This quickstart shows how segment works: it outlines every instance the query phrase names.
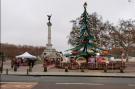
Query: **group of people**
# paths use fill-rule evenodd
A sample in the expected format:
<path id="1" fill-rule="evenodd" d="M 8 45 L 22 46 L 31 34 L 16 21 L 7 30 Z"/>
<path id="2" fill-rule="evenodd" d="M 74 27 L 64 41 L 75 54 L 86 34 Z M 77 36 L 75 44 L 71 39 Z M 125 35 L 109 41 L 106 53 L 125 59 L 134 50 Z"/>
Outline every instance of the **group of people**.
<path id="1" fill-rule="evenodd" d="M 96 63 L 100 63 L 98 64 L 103 63 L 109 63 L 109 58 L 104 56 L 100 56 L 96 57 L 92 56 L 88 58 L 88 63 L 91 63 L 89 64 L 94 63 L 92 64 Z"/>
<path id="2" fill-rule="evenodd" d="M 45 57 L 43 61 L 43 66 L 53 65 L 51 64 L 59 65 L 62 61 L 63 59 L 58 58 L 54 59 L 55 58 L 51 59 L 47 58 L 49 57 Z"/>
<path id="3" fill-rule="evenodd" d="M 24 60 L 20 58 L 16 59 L 12 59 L 11 62 L 11 68 L 19 68 L 19 66 L 32 66 L 32 68 L 35 64 L 35 60 L 26 59 Z"/>

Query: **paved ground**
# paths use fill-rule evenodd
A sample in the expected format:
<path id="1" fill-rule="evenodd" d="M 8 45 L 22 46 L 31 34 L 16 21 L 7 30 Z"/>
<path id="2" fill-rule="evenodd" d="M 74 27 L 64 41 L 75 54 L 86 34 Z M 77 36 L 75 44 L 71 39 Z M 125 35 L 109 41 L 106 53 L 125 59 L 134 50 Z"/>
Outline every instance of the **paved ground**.
<path id="1" fill-rule="evenodd" d="M 107 85 L 103 84 L 91 83 L 56 83 L 52 84 L 48 83 L 44 84 L 46 83 L 25 83 L 19 82 L 21 83 L 14 83 L 16 84 L 12 83 L 7 83 L 1 86 L 1 89 L 134 89 L 135 87 L 134 87 L 135 85 L 133 84 L 123 85 L 125 84 L 121 85 L 116 85 L 118 84 L 114 85 Z"/>
<path id="2" fill-rule="evenodd" d="M 1 88 L 4 89 L 135 89 L 135 78 L 114 78 L 98 77 L 56 77 L 52 76 L 54 77 L 46 76 L 16 76 L 6 75 L 2 75 L 2 84 Z"/>
<path id="3" fill-rule="evenodd" d="M 29 75 L 54 75 L 52 76 L 56 75 L 61 76 L 61 75 L 65 76 L 63 75 L 69 76 L 73 75 L 74 76 L 114 76 L 114 77 L 116 76 L 121 77 L 119 76 L 126 77 L 135 77 L 135 62 L 129 62 L 131 63 L 126 63 L 126 67 L 127 66 L 125 70 L 123 71 L 126 73 L 120 73 L 120 70 L 108 70 L 107 73 L 103 73 L 105 72 L 102 70 L 87 70 L 86 68 L 85 72 L 81 72 L 81 70 L 69 70 L 69 72 L 65 72 L 65 70 L 63 69 L 58 69 L 54 68 L 54 65 L 52 65 L 48 67 L 48 71 L 47 72 L 43 72 L 43 68 L 42 64 L 36 64 L 33 69 L 32 72 L 29 73 Z M 10 69 L 9 70 L 8 74 L 11 75 L 9 74 L 16 75 L 26 75 L 27 73 L 27 71 L 28 67 L 26 66 L 21 66 L 19 67 L 17 72 L 14 72 L 13 69 L 10 68 L 10 61 L 8 61 L 4 63 L 4 70 L 3 74 L 6 74 L 6 69 Z"/>
<path id="4" fill-rule="evenodd" d="M 0 89 L 31 89 L 35 87 L 33 86 L 35 86 L 39 83 L 33 82 L 30 83 L 26 82 L 9 82 L 11 83 L 7 82 L 9 83 L 2 83 L 1 88 Z"/>
<path id="5" fill-rule="evenodd" d="M 0 83 L 0 89 L 135 89 L 135 62 L 133 62 L 127 63 L 127 68 L 125 69 L 125 73 L 119 73 L 119 70 L 110 70 L 106 73 L 103 72 L 103 70 L 85 70 L 85 72 L 80 72 L 80 70 L 69 70 L 69 72 L 64 72 L 64 69 L 59 69 L 53 68 L 53 65 L 48 67 L 48 72 L 41 72 L 43 71 L 43 67 L 42 64 L 38 64 L 33 68 L 33 72 L 29 73 L 29 75 L 35 75 L 33 76 L 26 76 L 27 66 L 21 66 L 16 73 L 10 67 L 10 62 L 8 61 L 4 63 L 4 70 L 3 74 L 1 75 L 2 83 Z M 2 75 L 5 74 L 6 74 L 5 69 L 9 68 L 9 75 Z M 53 75 L 51 76 L 45 76 L 46 75 Z M 34 76 L 36 75 L 42 75 L 40 76 Z M 62 76 L 66 76 L 67 77 L 62 77 Z M 87 76 L 91 76 L 91 77 L 87 77 Z M 93 75 L 95 77 L 92 77 Z M 21 76 L 24 75 L 25 75 L 25 76 Z M 43 74 L 44 76 L 42 76 Z M 57 75 L 59 76 L 56 76 Z M 75 76 L 77 77 L 74 77 Z M 96 77 L 97 76 L 99 77 Z M 124 78 L 121 78 L 122 77 Z"/>

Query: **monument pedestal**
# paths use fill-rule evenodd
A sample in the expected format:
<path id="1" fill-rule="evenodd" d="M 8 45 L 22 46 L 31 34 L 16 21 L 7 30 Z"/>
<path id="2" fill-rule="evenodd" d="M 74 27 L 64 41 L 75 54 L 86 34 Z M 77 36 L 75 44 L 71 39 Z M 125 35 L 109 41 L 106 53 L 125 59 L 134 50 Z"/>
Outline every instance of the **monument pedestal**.
<path id="1" fill-rule="evenodd" d="M 51 48 L 47 48 L 43 51 L 42 56 L 44 59 L 54 60 L 61 59 L 61 57 L 58 51 L 55 51 L 57 50 L 53 48 L 49 49 Z"/>

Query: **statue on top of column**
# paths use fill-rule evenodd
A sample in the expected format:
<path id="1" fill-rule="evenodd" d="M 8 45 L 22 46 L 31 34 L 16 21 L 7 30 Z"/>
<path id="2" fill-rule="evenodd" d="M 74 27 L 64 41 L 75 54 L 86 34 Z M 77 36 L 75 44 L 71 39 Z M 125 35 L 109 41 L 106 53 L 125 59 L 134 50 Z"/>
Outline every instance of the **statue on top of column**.
<path id="1" fill-rule="evenodd" d="M 47 15 L 48 17 L 48 18 L 49 23 L 52 15 Z"/>

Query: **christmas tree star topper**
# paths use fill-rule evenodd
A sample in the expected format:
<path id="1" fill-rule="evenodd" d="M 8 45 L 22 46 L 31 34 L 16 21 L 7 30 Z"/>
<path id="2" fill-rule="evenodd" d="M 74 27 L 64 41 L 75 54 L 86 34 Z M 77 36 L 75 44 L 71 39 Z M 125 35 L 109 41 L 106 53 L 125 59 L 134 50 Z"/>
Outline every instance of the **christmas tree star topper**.
<path id="1" fill-rule="evenodd" d="M 85 2 L 84 4 L 84 8 L 86 8 L 87 7 L 87 3 Z"/>

